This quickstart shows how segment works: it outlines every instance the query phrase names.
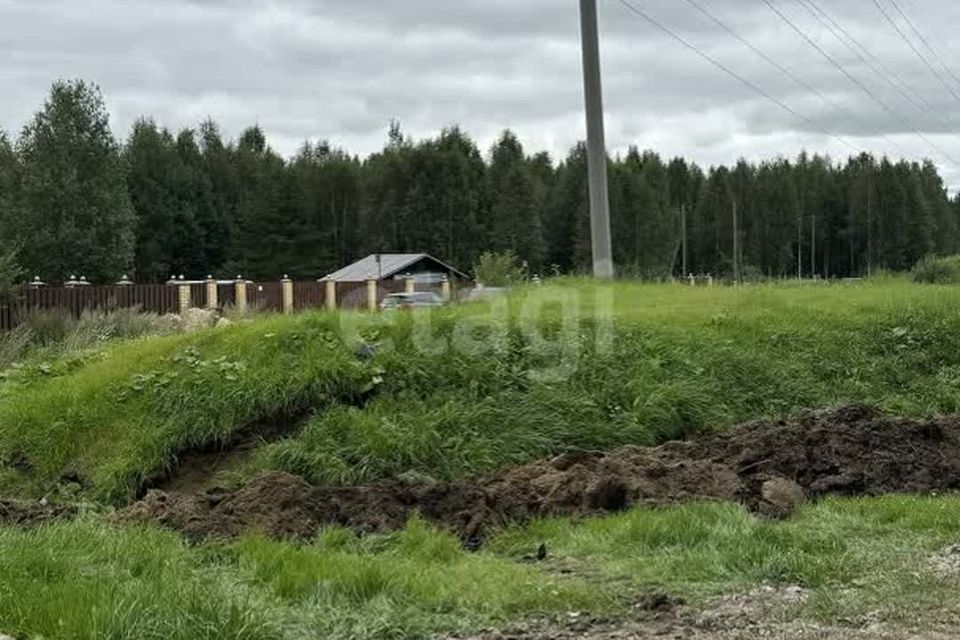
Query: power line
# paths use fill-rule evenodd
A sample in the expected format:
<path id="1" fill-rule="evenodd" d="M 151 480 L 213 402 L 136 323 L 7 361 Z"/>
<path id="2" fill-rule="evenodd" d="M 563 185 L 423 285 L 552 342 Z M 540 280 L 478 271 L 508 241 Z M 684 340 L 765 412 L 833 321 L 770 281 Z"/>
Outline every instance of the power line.
<path id="1" fill-rule="evenodd" d="M 918 29 L 910 18 L 904 12 L 896 0 L 890 0 L 891 4 L 907 24 L 913 32 L 933 55 L 948 74 L 960 85 L 960 79 L 952 70 L 932 46 L 928 40 Z"/>
<path id="2" fill-rule="evenodd" d="M 711 55 L 703 51 L 680 35 L 669 28 L 638 7 L 632 4 L 627 0 L 619 0 L 622 5 L 635 14 L 639 16 L 662 32 L 697 54 L 719 69 L 739 82 L 825 135 L 839 141 L 857 154 L 861 151 L 845 139 L 837 135 L 818 127 L 814 122 L 779 99 L 771 95 L 754 83 L 733 71 Z"/>
<path id="3" fill-rule="evenodd" d="M 908 129 L 947 159 L 955 166 L 960 167 L 960 163 L 955 160 L 946 152 L 910 123 L 907 119 L 884 102 L 868 87 L 854 76 L 826 51 L 803 31 L 770 0 L 761 0 L 796 33 L 811 46 L 833 66 L 837 69 L 885 111 L 898 120 Z"/>
<path id="4" fill-rule="evenodd" d="M 894 28 L 900 37 L 921 60 L 930 71 L 953 96 L 960 103 L 960 96 L 955 89 L 946 82 L 940 74 L 906 34 L 878 0 L 873 0 L 874 5 L 878 8 L 885 18 Z"/>
<path id="5" fill-rule="evenodd" d="M 927 100 L 896 73 L 888 68 L 885 64 L 872 54 L 838 22 L 812 0 L 796 0 L 839 41 L 852 52 L 861 62 L 869 67 L 875 74 L 892 87 L 905 99 L 920 111 L 926 114 L 931 112 L 940 117 L 943 124 L 950 126 Z M 902 86 L 897 86 L 896 80 Z"/>
<path id="6" fill-rule="evenodd" d="M 687 0 L 685 1 L 756 54 L 796 84 L 808 91 L 826 104 L 849 118 L 857 120 L 857 116 L 852 112 L 834 100 L 828 97 L 770 56 L 758 47 L 743 37 L 731 27 L 708 10 L 696 0 Z M 887 140 L 891 145 L 905 155 L 909 155 L 906 150 L 883 133 L 879 132 L 880 136 Z"/>

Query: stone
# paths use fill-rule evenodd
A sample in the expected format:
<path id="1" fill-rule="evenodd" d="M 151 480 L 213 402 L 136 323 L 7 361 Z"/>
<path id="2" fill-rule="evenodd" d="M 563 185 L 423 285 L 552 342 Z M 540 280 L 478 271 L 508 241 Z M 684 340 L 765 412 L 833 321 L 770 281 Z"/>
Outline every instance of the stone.
<path id="1" fill-rule="evenodd" d="M 216 321 L 216 312 L 210 309 L 190 308 L 184 312 L 182 320 L 182 329 L 187 332 L 196 331 L 205 328 L 212 327 Z"/>
<path id="2" fill-rule="evenodd" d="M 233 322 L 227 318 L 221 316 L 216 322 L 216 328 L 225 328 L 233 325 Z"/>
<path id="3" fill-rule="evenodd" d="M 784 518 L 790 515 L 806 502 L 806 496 L 803 490 L 796 482 L 783 478 L 778 477 L 765 481 L 761 487 L 761 502 L 759 506 L 760 513 L 769 517 L 778 518 Z"/>
<path id="4" fill-rule="evenodd" d="M 163 330 L 172 332 L 181 330 L 183 320 L 181 316 L 177 314 L 170 313 L 160 317 L 158 321 L 160 328 Z"/>

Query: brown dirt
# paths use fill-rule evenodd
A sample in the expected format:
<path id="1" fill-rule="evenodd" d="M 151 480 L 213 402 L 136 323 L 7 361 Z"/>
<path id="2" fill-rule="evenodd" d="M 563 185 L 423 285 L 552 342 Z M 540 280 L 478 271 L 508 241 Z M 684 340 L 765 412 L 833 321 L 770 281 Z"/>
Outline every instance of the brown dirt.
<path id="1" fill-rule="evenodd" d="M 148 480 L 143 486 L 141 496 L 150 490 L 155 489 L 172 493 L 198 493 L 228 482 L 231 473 L 239 470 L 251 459 L 257 448 L 266 443 L 274 442 L 290 435 L 301 428 L 307 416 L 306 412 L 296 412 L 289 414 L 280 414 L 271 418 L 262 420 L 238 432 L 227 442 L 215 443 L 202 447 L 181 452 L 172 468 Z"/>
<path id="2" fill-rule="evenodd" d="M 757 422 L 688 442 L 669 443 L 657 448 L 626 447 L 607 453 L 590 452 L 568 453 L 550 460 L 505 469 L 489 476 L 433 485 L 395 479 L 354 487 L 315 487 L 290 474 L 271 472 L 262 474 L 237 491 L 209 490 L 203 493 L 185 494 L 154 491 L 118 515 L 123 521 L 157 521 L 195 538 L 236 535 L 252 529 L 274 537 L 311 538 L 322 525 L 337 524 L 365 533 L 401 528 L 416 510 L 429 521 L 457 532 L 469 545 L 482 543 L 484 532 L 511 522 L 547 515 L 581 516 L 611 512 L 639 505 L 668 505 L 693 500 L 727 500 L 740 502 L 756 512 L 775 517 L 785 516 L 805 498 L 829 494 L 862 495 L 950 490 L 960 488 L 960 417 L 913 421 L 885 417 L 865 406 L 849 406 L 806 414 L 793 421 Z"/>
<path id="3" fill-rule="evenodd" d="M 48 523 L 57 520 L 74 516 L 78 510 L 74 507 L 67 505 L 44 504 L 39 502 L 17 502 L 0 500 L 0 525 L 33 526 Z"/>

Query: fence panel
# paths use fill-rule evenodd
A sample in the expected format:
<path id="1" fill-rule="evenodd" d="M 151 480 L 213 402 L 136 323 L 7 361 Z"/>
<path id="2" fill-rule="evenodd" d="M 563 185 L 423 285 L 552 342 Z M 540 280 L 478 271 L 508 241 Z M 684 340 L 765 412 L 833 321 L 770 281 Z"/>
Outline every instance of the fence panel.
<path id="1" fill-rule="evenodd" d="M 356 310 L 365 308 L 367 304 L 367 287 L 366 282 L 338 282 L 336 287 L 337 295 L 337 304 L 338 308 L 350 310 Z"/>
<path id="2" fill-rule="evenodd" d="M 294 306 L 295 310 L 303 310 L 321 308 L 325 306 L 325 283 L 314 281 L 294 281 Z"/>
<path id="3" fill-rule="evenodd" d="M 281 312 L 283 308 L 282 303 L 282 283 L 278 282 L 261 282 L 248 285 L 248 300 L 251 308 L 260 311 L 277 312 Z"/>
<path id="4" fill-rule="evenodd" d="M 218 284 L 218 306 L 222 309 L 235 307 L 236 301 L 236 285 L 233 283 L 229 283 L 225 284 Z"/>

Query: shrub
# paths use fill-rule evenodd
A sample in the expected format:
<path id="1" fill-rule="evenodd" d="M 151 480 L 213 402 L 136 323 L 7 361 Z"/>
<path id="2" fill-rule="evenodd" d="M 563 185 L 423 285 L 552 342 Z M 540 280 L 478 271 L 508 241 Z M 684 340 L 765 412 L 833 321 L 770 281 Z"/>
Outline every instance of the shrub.
<path id="1" fill-rule="evenodd" d="M 919 261 L 912 271 L 913 282 L 932 284 L 960 284 L 960 254 L 951 256 L 929 256 Z"/>
<path id="2" fill-rule="evenodd" d="M 525 274 L 515 254 L 511 252 L 501 253 L 486 252 L 482 254 L 474 267 L 475 276 L 478 283 L 493 287 L 505 287 L 522 282 L 525 278 Z"/>

